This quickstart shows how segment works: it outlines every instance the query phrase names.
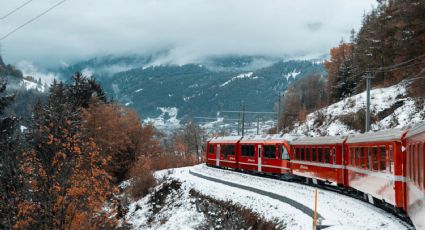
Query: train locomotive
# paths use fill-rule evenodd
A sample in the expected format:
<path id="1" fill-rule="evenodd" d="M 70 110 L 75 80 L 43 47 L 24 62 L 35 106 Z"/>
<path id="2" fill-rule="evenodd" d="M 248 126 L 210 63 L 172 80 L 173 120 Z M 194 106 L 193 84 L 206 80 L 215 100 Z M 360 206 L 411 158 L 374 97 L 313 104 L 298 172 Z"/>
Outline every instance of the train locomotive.
<path id="1" fill-rule="evenodd" d="M 417 229 L 425 229 L 425 122 L 406 130 L 394 129 L 347 136 L 305 137 L 286 135 L 256 135 L 215 137 L 207 141 L 206 148 L 206 165 L 265 175 L 272 175 L 284 178 L 290 178 L 314 184 L 326 184 L 342 190 L 346 193 L 355 193 L 366 201 L 376 205 L 382 205 L 396 212 L 407 215 Z"/>

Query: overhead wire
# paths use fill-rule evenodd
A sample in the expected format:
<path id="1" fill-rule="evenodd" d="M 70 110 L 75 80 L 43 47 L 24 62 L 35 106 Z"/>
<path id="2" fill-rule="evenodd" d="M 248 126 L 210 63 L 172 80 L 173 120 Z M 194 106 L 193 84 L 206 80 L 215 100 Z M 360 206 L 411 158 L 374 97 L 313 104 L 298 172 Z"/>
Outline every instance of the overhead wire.
<path id="1" fill-rule="evenodd" d="M 63 0 L 57 3 L 52 6 L 35 17 L 34 17 L 16 28 L 8 33 L 0 37 L 0 41 L 1 41 L 5 39 L 11 35 L 24 27 L 29 24 L 35 21 L 43 16 L 63 3 L 68 0 Z"/>
<path id="2" fill-rule="evenodd" d="M 30 0 L 26 2 L 17 7 L 8 13 L 1 17 L 0 16 L 0 20 L 4 20 L 5 19 L 11 15 L 18 11 L 33 1 L 34 0 Z"/>

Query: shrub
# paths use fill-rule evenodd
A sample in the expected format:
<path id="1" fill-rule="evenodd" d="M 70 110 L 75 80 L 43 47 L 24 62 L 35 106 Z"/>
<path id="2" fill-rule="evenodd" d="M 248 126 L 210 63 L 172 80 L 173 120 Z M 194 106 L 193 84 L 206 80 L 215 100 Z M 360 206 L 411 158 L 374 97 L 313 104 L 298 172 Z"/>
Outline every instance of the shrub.
<path id="1" fill-rule="evenodd" d="M 140 156 L 130 170 L 130 175 L 132 179 L 132 184 L 128 187 L 130 196 L 134 199 L 138 199 L 148 194 L 150 189 L 156 185 L 156 180 L 153 174 L 153 171 L 151 167 L 152 162 L 150 158 L 145 156 Z"/>

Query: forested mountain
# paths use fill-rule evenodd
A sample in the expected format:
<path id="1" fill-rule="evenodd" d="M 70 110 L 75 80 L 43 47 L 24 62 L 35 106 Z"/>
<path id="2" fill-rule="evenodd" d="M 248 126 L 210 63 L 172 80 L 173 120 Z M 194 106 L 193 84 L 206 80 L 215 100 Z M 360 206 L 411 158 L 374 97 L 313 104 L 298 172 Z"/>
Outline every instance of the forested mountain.
<path id="1" fill-rule="evenodd" d="M 249 110 L 260 111 L 271 111 L 276 100 L 277 93 L 286 89 L 290 83 L 311 73 L 324 74 L 323 66 L 320 62 L 306 61 L 284 61 L 273 58 L 250 56 L 242 56 L 240 57 L 232 57 L 212 58 L 201 63 L 181 65 L 149 65 L 153 60 L 149 58 L 116 58 L 98 59 L 76 64 L 62 70 L 62 73 L 69 73 L 73 71 L 81 71 L 93 74 L 100 81 L 110 97 L 134 109 L 143 117 L 155 117 L 162 113 L 159 108 L 177 108 L 179 118 L 187 116 L 214 116 L 218 110 L 238 110 L 243 100 Z M 135 66 L 137 62 L 140 67 L 108 75 L 104 74 L 106 69 L 118 69 L 117 66 Z"/>
<path id="2" fill-rule="evenodd" d="M 393 85 L 404 79 L 418 77 L 422 74 L 425 67 L 425 2 L 421 0 L 378 0 L 378 6 L 369 13 L 364 16 L 362 26 L 358 32 L 352 31 L 351 41 L 342 43 L 331 50 L 331 58 L 325 64 L 329 77 L 328 91 L 330 92 L 330 102 L 336 102 L 353 94 L 363 91 L 365 87 L 362 77 L 367 74 L 370 74 L 376 78 L 372 82 L 373 86 L 381 86 L 385 87 Z M 417 79 L 416 85 L 425 85 L 425 81 Z"/>
<path id="3" fill-rule="evenodd" d="M 13 66 L 9 64 L 5 64 L 0 55 L 0 83 L 7 83 L 7 87 L 4 92 L 9 94 L 14 95 L 14 103 L 11 103 L 8 107 L 4 108 L 4 114 L 9 115 L 16 116 L 22 120 L 23 124 L 27 124 L 30 118 L 32 109 L 35 103 L 39 100 L 43 101 L 47 98 L 43 91 L 48 87 L 45 85 L 43 85 L 39 79 L 37 80 L 30 76 L 24 76 L 20 70 Z"/>
<path id="4" fill-rule="evenodd" d="M 326 82 L 314 83 L 318 81 L 318 77 L 296 82 L 290 89 L 283 103 L 286 112 L 282 115 L 280 125 L 283 130 L 290 131 L 295 123 L 301 126 L 295 131 L 310 135 L 342 134 L 347 131 L 364 132 L 365 100 L 365 81 L 362 77 L 366 75 L 372 76 L 372 87 L 375 94 L 371 96 L 372 129 L 384 129 L 408 126 L 425 118 L 425 23 L 425 2 L 421 0 L 379 0 L 377 7 L 364 16 L 362 26 L 358 32 L 353 31 L 349 42 L 342 41 L 338 46 L 330 50 L 330 59 L 324 63 L 328 78 Z"/>

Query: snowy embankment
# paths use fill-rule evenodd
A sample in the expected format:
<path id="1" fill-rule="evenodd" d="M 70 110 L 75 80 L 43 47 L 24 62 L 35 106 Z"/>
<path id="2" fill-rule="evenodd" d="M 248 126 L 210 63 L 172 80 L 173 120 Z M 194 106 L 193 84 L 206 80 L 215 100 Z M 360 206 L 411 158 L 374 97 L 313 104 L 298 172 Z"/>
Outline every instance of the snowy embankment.
<path id="1" fill-rule="evenodd" d="M 190 193 L 192 189 L 218 200 L 229 201 L 247 208 L 258 214 L 267 220 L 275 222 L 283 229 L 310 229 L 312 224 L 311 217 L 286 203 L 252 192 L 211 181 L 192 175 L 190 171 L 200 174 L 274 193 L 294 200 L 308 207 L 314 208 L 314 188 L 299 184 L 258 177 L 229 171 L 212 168 L 202 165 L 176 169 L 168 176 L 181 182 L 180 192 L 173 192 L 168 196 L 161 209 L 154 215 L 155 204 L 152 205 L 152 199 L 151 195 L 131 204 L 126 219 L 136 229 L 192 229 L 201 225 L 206 218 L 198 209 Z M 319 190 L 319 199 L 318 212 L 324 219 L 321 223 L 332 227 L 327 229 L 408 229 L 409 227 L 393 216 L 373 206 L 349 197 L 332 192 Z"/>
<path id="2" fill-rule="evenodd" d="M 371 130 L 378 130 L 394 128 L 405 128 L 411 125 L 419 122 L 425 120 L 425 104 L 418 107 L 413 99 L 407 96 L 407 92 L 408 82 L 402 82 L 391 87 L 371 89 L 371 111 L 372 117 L 375 117 L 377 121 L 371 123 Z M 339 135 L 345 135 L 359 132 L 345 122 L 343 118 L 348 116 L 359 117 L 358 111 L 366 108 L 366 92 L 364 92 L 345 99 L 329 106 L 321 109 L 312 113 L 308 114 L 305 122 L 300 124 L 296 124 L 295 128 L 290 132 L 294 134 L 300 134 L 310 136 Z"/>

